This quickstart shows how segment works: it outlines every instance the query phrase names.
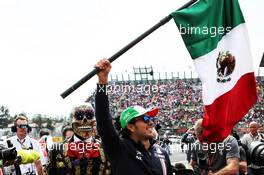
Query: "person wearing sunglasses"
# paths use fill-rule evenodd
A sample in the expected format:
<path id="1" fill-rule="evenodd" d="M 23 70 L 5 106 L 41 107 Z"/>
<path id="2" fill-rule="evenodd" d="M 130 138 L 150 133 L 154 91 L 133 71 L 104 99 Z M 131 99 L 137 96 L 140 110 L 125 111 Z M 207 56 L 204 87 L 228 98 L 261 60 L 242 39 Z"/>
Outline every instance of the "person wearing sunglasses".
<path id="1" fill-rule="evenodd" d="M 107 59 L 102 59 L 97 63 L 95 67 L 99 68 L 97 90 L 95 98 L 95 113 L 97 124 L 97 129 L 103 144 L 106 156 L 108 157 L 112 167 L 113 175 L 172 175 L 171 165 L 168 154 L 154 141 L 156 134 L 154 127 L 155 127 L 155 117 L 158 112 L 158 108 L 146 109 L 140 106 L 131 106 L 127 108 L 121 113 L 120 119 L 121 129 L 121 138 L 116 131 L 112 123 L 112 118 L 109 111 L 109 103 L 106 88 L 108 80 L 108 75 L 112 66 Z"/>
<path id="2" fill-rule="evenodd" d="M 14 126 L 11 127 L 11 131 L 17 133 L 14 136 L 9 138 L 9 139 L 17 151 L 22 150 L 34 150 L 38 152 L 40 157 L 41 158 L 37 160 L 33 163 L 24 164 L 19 166 L 22 175 L 27 174 L 34 175 L 39 174 L 37 175 L 42 175 L 44 174 L 43 165 L 42 167 L 43 156 L 41 147 L 40 143 L 36 140 L 30 137 L 28 134 L 31 130 L 31 128 L 28 123 L 28 119 L 25 114 L 17 114 L 19 115 L 15 115 L 15 117 Z M 15 171 L 11 165 L 10 167 L 5 168 L 5 173 L 3 174 L 9 174 L 16 175 Z"/>
<path id="3" fill-rule="evenodd" d="M 78 105 L 73 108 L 70 114 L 70 118 L 72 122 L 71 126 L 66 126 L 63 130 L 63 135 L 66 139 L 62 143 L 58 144 L 54 144 L 53 148 L 49 155 L 50 161 L 50 165 L 48 165 L 48 174 L 51 175 L 111 175 L 111 169 L 110 165 L 105 156 L 103 150 L 100 140 L 95 138 L 96 130 L 96 123 L 95 118 L 94 109 L 90 103 L 83 103 L 85 104 Z M 67 131 L 73 132 L 66 136 Z"/>

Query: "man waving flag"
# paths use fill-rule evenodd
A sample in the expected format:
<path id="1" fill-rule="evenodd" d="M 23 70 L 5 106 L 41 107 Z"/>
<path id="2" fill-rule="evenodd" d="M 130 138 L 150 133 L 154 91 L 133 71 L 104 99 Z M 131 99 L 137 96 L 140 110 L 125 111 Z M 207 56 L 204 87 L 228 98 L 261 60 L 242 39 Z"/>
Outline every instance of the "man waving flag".
<path id="1" fill-rule="evenodd" d="M 253 106 L 257 99 L 255 79 L 245 21 L 239 5 L 238 0 L 200 0 L 192 6 L 183 10 L 174 12 L 171 15 L 174 19 L 179 29 L 185 44 L 194 62 L 197 71 L 202 82 L 203 90 L 204 113 L 203 128 L 204 126 L 203 137 L 204 141 L 211 142 L 216 142 L 221 141 L 228 136 L 236 123 L 240 121 L 249 110 Z"/>

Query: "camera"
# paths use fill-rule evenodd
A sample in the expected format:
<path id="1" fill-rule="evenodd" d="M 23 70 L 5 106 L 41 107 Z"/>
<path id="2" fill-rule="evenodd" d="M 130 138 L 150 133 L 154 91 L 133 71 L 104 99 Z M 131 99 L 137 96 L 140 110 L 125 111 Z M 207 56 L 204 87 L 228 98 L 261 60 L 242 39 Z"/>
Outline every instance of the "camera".
<path id="1" fill-rule="evenodd" d="M 11 148 L 7 148 L 3 145 L 0 145 L 0 160 L 15 160 L 17 156 L 17 151 L 16 151 L 15 147 Z"/>
<path id="2" fill-rule="evenodd" d="M 15 149 L 16 148 L 9 149 L 11 148 L 5 148 L 7 149 L 0 150 L 0 160 L 12 160 L 16 159 L 17 153 Z"/>
<path id="3" fill-rule="evenodd" d="M 259 166 L 264 166 L 264 142 L 257 141 L 253 141 L 255 142 L 252 142 L 248 150 L 249 152 L 249 156 L 252 163 Z"/>

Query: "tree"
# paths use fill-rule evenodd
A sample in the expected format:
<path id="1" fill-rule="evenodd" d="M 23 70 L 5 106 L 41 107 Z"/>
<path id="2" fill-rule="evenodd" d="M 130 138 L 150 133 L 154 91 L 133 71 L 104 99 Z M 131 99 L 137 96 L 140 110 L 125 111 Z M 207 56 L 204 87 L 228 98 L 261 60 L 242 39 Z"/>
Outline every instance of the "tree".
<path id="1" fill-rule="evenodd" d="M 9 109 L 5 106 L 0 106 L 0 128 L 5 128 L 7 127 L 9 123 L 11 118 L 10 119 Z"/>
<path id="2" fill-rule="evenodd" d="M 52 131 L 56 128 L 52 125 L 53 123 L 53 122 L 50 118 L 46 118 L 47 126 L 46 127 L 50 130 Z"/>
<path id="3" fill-rule="evenodd" d="M 35 114 L 32 119 L 33 120 L 31 121 L 37 125 L 37 131 L 41 131 L 39 130 L 44 127 L 52 131 L 56 128 L 53 126 L 53 122 L 57 120 L 56 119 L 52 119 L 52 117 L 45 115 L 39 114 Z M 44 125 L 45 124 L 47 125 Z"/>
<path id="4" fill-rule="evenodd" d="M 37 125 L 37 129 L 36 127 L 37 131 L 40 131 L 40 127 L 41 129 L 44 122 L 45 124 L 44 117 L 40 114 L 35 114 L 32 119 L 32 122 L 36 124 Z"/>

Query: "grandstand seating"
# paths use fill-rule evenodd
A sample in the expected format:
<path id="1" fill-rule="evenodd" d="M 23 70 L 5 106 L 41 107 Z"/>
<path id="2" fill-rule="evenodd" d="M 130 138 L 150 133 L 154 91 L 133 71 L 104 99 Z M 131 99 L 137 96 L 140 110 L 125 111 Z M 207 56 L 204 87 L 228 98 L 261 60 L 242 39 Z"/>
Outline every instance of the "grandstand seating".
<path id="1" fill-rule="evenodd" d="M 201 88 L 201 82 L 197 79 L 185 79 L 163 80 L 151 80 L 142 82 L 138 81 L 116 81 L 110 82 L 108 90 L 111 113 L 114 119 L 119 116 L 122 110 L 131 105 L 140 105 L 146 107 L 156 106 L 160 108 L 159 116 L 160 122 L 163 126 L 163 128 L 170 128 L 177 129 L 181 132 L 183 128 L 190 128 L 198 118 L 202 118 L 203 112 L 203 108 Z M 240 122 L 237 127 L 240 129 L 246 126 L 250 121 L 254 120 L 262 124 L 264 120 L 264 77 L 257 77 L 258 100 L 256 104 Z M 94 103 L 94 93 L 86 100 Z"/>

